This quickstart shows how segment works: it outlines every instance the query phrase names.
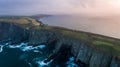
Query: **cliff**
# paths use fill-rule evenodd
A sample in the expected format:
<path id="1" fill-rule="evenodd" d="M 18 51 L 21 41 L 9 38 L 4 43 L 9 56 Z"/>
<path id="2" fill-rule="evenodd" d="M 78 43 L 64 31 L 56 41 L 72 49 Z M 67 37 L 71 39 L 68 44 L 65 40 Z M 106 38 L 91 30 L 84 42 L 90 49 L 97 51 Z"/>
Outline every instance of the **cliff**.
<path id="1" fill-rule="evenodd" d="M 23 42 L 28 42 L 29 45 L 33 45 L 35 46 L 41 44 L 45 44 L 54 48 L 54 50 L 53 55 L 52 53 L 50 57 L 47 58 L 50 60 L 52 55 L 53 56 L 53 58 L 55 54 L 56 55 L 59 51 L 60 53 L 61 48 L 66 47 L 71 47 L 69 51 L 76 57 L 76 62 L 80 62 L 84 64 L 84 66 L 89 67 L 120 67 L 120 40 L 118 39 L 108 37 L 95 34 L 84 32 L 71 30 L 63 28 L 51 26 L 47 26 L 36 20 L 28 17 L 19 17 L 15 18 L 17 17 L 10 18 L 12 17 L 7 18 L 5 17 L 1 17 L 0 22 L 0 43 L 2 44 L 10 42 L 11 44 Z"/>

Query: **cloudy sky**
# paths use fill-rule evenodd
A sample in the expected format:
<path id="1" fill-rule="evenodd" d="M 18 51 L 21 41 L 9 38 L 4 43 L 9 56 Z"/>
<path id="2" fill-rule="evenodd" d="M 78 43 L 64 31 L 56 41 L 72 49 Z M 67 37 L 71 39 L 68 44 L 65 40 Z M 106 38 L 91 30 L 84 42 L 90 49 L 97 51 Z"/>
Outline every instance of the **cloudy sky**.
<path id="1" fill-rule="evenodd" d="M 120 14 L 120 0 L 0 0 L 0 15 L 25 15 L 40 14 L 82 14 L 80 13 L 85 14 L 90 14 L 99 15 L 103 14 L 105 15 Z"/>

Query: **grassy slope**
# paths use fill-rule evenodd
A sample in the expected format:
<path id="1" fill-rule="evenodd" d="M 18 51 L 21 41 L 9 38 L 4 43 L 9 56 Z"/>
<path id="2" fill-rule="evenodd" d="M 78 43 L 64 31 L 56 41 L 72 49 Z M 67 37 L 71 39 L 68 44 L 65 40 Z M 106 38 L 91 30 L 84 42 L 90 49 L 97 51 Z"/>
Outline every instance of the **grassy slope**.
<path id="1" fill-rule="evenodd" d="M 118 39 L 113 38 L 100 35 L 96 34 L 94 34 L 86 32 L 72 30 L 64 28 L 52 26 L 45 26 L 41 27 L 35 27 L 38 29 L 44 29 L 54 31 L 60 32 L 63 36 L 66 36 L 70 38 L 73 38 L 81 40 L 87 43 L 88 45 L 93 46 L 97 49 L 98 49 L 105 52 L 109 52 L 109 53 L 117 55 L 119 58 L 120 56 L 120 40 Z"/>
<path id="2" fill-rule="evenodd" d="M 33 24 L 33 26 L 36 25 L 36 26 L 41 24 L 36 20 L 25 16 L 14 16 L 10 17 L 12 16 L 8 17 L 10 16 L 6 17 L 7 16 L 3 17 L 0 17 L 0 22 L 4 22 L 8 23 L 6 22 L 10 23 L 14 23 L 26 28 L 28 28 L 32 26 Z"/>
<path id="3" fill-rule="evenodd" d="M 27 28 L 28 27 L 33 27 L 40 30 L 40 29 L 44 29 L 54 31 L 60 32 L 63 36 L 66 36 L 70 38 L 73 38 L 81 40 L 87 43 L 89 44 L 87 45 L 93 46 L 98 49 L 102 51 L 111 53 L 117 55 L 119 58 L 120 56 L 120 40 L 118 39 L 108 37 L 95 34 L 85 32 L 72 30 L 60 27 L 50 26 L 48 26 L 44 25 L 46 26 L 41 26 L 39 25 L 40 23 L 34 19 L 27 17 L 0 17 L 0 22 L 7 22 L 11 23 L 9 22 L 14 23 L 16 23 L 23 27 Z"/>

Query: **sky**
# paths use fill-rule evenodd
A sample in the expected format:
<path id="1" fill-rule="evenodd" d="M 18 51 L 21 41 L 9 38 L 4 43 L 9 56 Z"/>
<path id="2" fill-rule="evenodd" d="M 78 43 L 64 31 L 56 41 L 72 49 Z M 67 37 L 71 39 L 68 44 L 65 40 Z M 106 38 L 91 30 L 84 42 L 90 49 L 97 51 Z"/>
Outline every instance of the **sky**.
<path id="1" fill-rule="evenodd" d="M 42 14 L 81 14 L 96 15 L 119 15 L 120 13 L 120 0 L 0 0 L 0 15 L 27 15 Z"/>

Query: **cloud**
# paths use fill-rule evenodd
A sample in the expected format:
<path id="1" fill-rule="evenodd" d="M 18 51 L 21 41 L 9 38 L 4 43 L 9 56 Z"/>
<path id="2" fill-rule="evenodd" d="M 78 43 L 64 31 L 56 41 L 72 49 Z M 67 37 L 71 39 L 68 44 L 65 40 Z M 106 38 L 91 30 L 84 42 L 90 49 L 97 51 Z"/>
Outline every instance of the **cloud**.
<path id="1" fill-rule="evenodd" d="M 102 13 L 106 14 L 107 13 L 119 13 L 120 11 L 119 12 L 120 4 L 119 6 L 120 2 L 119 0 L 0 0 L 0 15 L 4 14 L 8 15 L 6 14 L 17 14 L 21 15 L 24 14 L 22 15 L 26 14 L 24 15 L 37 14 L 43 13 L 46 14 L 44 13 L 49 14 L 60 14 L 64 13 L 63 14 L 67 13 L 71 14 L 74 13 L 72 14 L 77 13 Z"/>

